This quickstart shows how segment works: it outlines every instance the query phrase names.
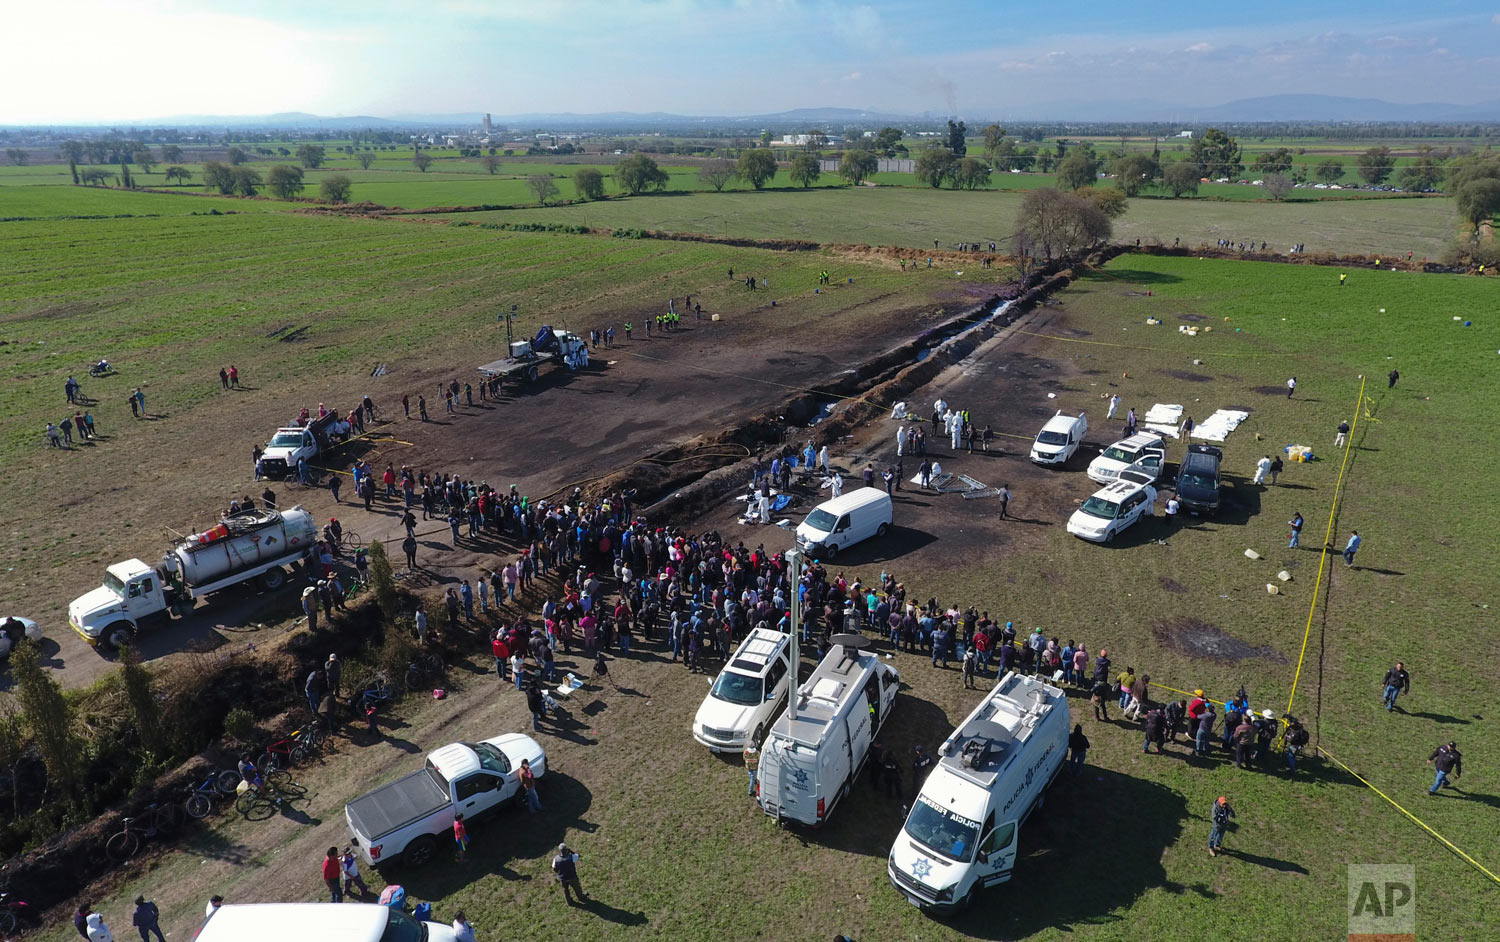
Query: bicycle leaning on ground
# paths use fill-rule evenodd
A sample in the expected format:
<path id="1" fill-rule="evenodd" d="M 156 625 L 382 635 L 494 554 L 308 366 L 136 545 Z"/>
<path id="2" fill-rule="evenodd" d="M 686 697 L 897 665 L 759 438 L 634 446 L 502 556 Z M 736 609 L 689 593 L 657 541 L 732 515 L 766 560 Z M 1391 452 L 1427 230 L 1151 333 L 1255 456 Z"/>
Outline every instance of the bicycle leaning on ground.
<path id="1" fill-rule="evenodd" d="M 144 839 L 168 835 L 176 829 L 178 805 L 151 803 L 138 816 L 122 818 L 122 830 L 109 838 L 105 845 L 106 854 L 112 861 L 119 863 L 134 857 L 139 851 Z"/>
<path id="2" fill-rule="evenodd" d="M 250 817 L 259 809 L 268 815 L 285 800 L 302 796 L 304 790 L 292 777 L 288 771 L 281 769 L 269 769 L 261 773 L 259 786 L 243 782 L 235 801 L 235 808 L 244 817 Z"/>
<path id="3" fill-rule="evenodd" d="M 308 758 L 326 740 L 326 734 L 315 721 L 305 727 L 295 730 L 287 737 L 275 740 L 267 746 L 260 756 L 258 766 L 262 769 L 283 769 L 302 762 Z"/>
<path id="4" fill-rule="evenodd" d="M 188 814 L 195 819 L 201 819 L 207 816 L 219 801 L 234 798 L 240 777 L 234 769 L 221 771 L 209 776 L 202 783 L 187 786 L 187 797 L 184 803 L 184 808 Z"/>
<path id="5" fill-rule="evenodd" d="M 442 656 L 438 653 L 430 651 L 418 654 L 409 664 L 404 676 L 405 688 L 409 691 L 416 691 L 426 686 L 428 680 L 440 678 L 445 668 Z"/>

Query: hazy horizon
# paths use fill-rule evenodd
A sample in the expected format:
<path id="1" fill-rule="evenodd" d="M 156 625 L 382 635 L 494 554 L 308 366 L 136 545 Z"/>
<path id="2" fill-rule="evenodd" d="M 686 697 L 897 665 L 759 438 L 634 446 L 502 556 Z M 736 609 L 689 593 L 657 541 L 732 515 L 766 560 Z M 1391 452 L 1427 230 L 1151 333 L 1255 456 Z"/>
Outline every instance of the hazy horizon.
<path id="1" fill-rule="evenodd" d="M 1199 6 L 1167 0 L 1134 21 L 1118 20 L 1118 7 L 1087 0 L 1064 20 L 1048 8 L 1003 10 L 975 0 L 955 0 L 938 8 L 911 2 L 836 3 L 811 0 L 653 0 L 648 2 L 477 0 L 437 0 L 418 13 L 388 0 L 310 4 L 265 0 L 250 8 L 208 0 L 61 0 L 10 11 L 14 45 L 0 64 L 0 79 L 13 93 L 0 103 L 0 125 L 119 123 L 190 114 L 245 115 L 304 112 L 323 116 L 647 112 L 710 116 L 766 114 L 802 108 L 843 107 L 897 114 L 935 113 L 997 117 L 1095 110 L 1117 101 L 1157 109 L 1208 107 L 1243 98 L 1303 94 L 1466 105 L 1500 97 L 1500 13 L 1445 0 L 1426 6 L 1426 17 L 1390 0 L 1332 0 L 1310 16 L 1301 5 L 1276 0 L 1251 8 L 1224 8 L 1205 21 Z"/>

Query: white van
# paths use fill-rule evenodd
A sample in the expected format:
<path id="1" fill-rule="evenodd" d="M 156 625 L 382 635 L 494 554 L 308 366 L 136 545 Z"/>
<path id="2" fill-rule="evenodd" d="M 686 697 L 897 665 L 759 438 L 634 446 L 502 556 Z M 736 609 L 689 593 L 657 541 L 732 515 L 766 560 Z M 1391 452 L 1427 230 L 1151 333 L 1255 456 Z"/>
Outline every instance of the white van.
<path id="1" fill-rule="evenodd" d="M 264 942 L 268 939 L 334 939 L 347 942 L 453 942 L 457 936 L 449 925 L 433 922 L 420 922 L 403 910 L 375 904 L 347 903 L 335 906 L 324 903 L 267 903 L 263 904 L 225 904 L 215 909 L 199 929 L 194 942 Z"/>
<path id="2" fill-rule="evenodd" d="M 1121 471 L 1135 464 L 1154 466 L 1157 476 L 1165 459 L 1165 442 L 1161 436 L 1153 433 L 1138 433 L 1111 444 L 1089 464 L 1087 475 L 1098 483 L 1108 483 L 1116 479 Z"/>
<path id="3" fill-rule="evenodd" d="M 841 798 L 849 793 L 880 727 L 889 715 L 899 688 L 899 673 L 869 649 L 870 642 L 858 634 L 833 635 L 831 649 L 806 682 L 795 692 L 793 703 L 771 729 L 760 757 L 758 801 L 766 815 L 811 826 L 822 826 Z"/>
<path id="4" fill-rule="evenodd" d="M 1147 516 L 1152 515 L 1157 495 L 1149 473 L 1128 468 L 1120 472 L 1119 478 L 1091 495 L 1068 520 L 1066 528 L 1070 534 L 1089 541 L 1105 543 L 1110 542 L 1122 531 Z"/>
<path id="5" fill-rule="evenodd" d="M 816 507 L 796 529 L 796 542 L 799 547 L 810 554 L 832 558 L 838 551 L 872 536 L 882 536 L 889 530 L 892 520 L 892 504 L 890 496 L 882 488 L 864 487 L 824 502 Z"/>
<path id="6" fill-rule="evenodd" d="M 692 727 L 694 739 L 714 752 L 742 750 L 749 741 L 760 742 L 787 696 L 790 670 L 790 636 L 773 628 L 756 628 L 751 631 L 726 663 L 697 712 Z"/>
<path id="7" fill-rule="evenodd" d="M 952 911 L 968 905 L 980 889 L 1010 880 L 1016 859 L 1020 826 L 1044 800 L 1044 792 L 1063 766 L 1070 729 L 1069 709 L 1064 692 L 1034 677 L 1007 673 L 940 747 L 940 759 L 924 783 L 888 856 L 888 878 L 910 903 L 931 911 Z"/>
<path id="8" fill-rule="evenodd" d="M 1059 410 L 1043 427 L 1036 437 L 1030 452 L 1030 459 L 1034 462 L 1045 465 L 1061 465 L 1066 463 L 1077 450 L 1088 429 L 1086 413 L 1071 417 Z"/>

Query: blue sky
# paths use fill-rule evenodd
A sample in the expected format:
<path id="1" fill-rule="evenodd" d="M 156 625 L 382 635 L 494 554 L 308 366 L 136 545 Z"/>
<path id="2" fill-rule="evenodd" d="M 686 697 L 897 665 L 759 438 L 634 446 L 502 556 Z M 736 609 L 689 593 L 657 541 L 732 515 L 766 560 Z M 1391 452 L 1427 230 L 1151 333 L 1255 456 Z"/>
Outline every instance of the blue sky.
<path id="1" fill-rule="evenodd" d="M 54 0 L 20 5 L 6 15 L 11 39 L 0 59 L 0 123 L 118 120 L 189 113 L 250 114 L 297 110 L 333 115 L 489 111 L 498 115 L 531 112 L 667 111 L 686 114 L 746 114 L 800 107 L 839 106 L 984 117 L 1090 110 L 1115 102 L 1186 108 L 1248 97 L 1297 92 L 1465 104 L 1500 97 L 1500 0 L 1489 9 L 1447 0 L 1417 4 L 1381 0 L 1223 4 L 1156 2 L 1136 6 L 1080 0 L 1071 4 L 954 1 L 850 3 L 821 0 L 462 0 L 299 0 Z"/>

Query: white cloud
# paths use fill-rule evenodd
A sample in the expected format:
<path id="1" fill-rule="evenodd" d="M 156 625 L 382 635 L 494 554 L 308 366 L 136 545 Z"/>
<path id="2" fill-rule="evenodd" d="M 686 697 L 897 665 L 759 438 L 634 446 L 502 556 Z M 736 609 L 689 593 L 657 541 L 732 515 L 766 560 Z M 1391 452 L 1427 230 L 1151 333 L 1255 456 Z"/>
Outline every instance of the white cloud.
<path id="1" fill-rule="evenodd" d="M 1186 47 L 1185 51 L 1191 53 L 1204 53 L 1212 50 L 1213 46 L 1206 42 L 1200 42 Z"/>

